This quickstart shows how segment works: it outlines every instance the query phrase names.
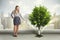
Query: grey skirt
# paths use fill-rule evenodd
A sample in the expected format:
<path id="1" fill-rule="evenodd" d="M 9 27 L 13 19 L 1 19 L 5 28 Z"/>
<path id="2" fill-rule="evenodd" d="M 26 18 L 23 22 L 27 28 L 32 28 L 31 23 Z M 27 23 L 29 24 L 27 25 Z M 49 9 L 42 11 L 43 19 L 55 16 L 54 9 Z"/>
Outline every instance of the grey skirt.
<path id="1" fill-rule="evenodd" d="M 21 22 L 20 17 L 14 17 L 13 21 L 14 25 L 18 25 L 22 23 Z"/>

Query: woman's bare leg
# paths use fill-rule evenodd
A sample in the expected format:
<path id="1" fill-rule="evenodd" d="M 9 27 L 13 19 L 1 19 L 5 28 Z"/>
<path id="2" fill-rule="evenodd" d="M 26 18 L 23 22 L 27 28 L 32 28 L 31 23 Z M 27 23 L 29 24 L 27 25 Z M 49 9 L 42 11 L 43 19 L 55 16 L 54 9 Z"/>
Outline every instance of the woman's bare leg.
<path id="1" fill-rule="evenodd" d="M 19 26 L 17 24 L 16 34 L 17 36 Z"/>
<path id="2" fill-rule="evenodd" d="M 14 25 L 14 35 L 16 35 L 17 25 Z"/>
<path id="3" fill-rule="evenodd" d="M 18 25 L 14 25 L 14 35 L 17 35 L 18 31 Z"/>

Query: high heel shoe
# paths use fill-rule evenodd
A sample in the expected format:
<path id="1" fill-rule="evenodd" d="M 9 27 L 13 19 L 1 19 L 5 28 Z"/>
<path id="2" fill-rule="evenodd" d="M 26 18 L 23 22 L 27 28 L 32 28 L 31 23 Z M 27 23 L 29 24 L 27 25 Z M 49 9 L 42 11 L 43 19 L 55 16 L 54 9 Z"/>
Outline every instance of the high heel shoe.
<path id="1" fill-rule="evenodd" d="M 14 34 L 13 36 L 16 37 L 18 36 Z"/>

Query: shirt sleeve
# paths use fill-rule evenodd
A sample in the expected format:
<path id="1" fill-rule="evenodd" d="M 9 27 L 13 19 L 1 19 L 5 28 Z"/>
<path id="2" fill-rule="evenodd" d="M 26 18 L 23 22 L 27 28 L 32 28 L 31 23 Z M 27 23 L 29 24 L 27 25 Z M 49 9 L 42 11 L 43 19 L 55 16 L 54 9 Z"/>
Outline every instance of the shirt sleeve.
<path id="1" fill-rule="evenodd" d="M 11 16 L 13 19 L 14 17 L 14 13 L 12 11 Z"/>
<path id="2" fill-rule="evenodd" d="M 20 13 L 20 17 L 24 20 L 24 19 Z"/>

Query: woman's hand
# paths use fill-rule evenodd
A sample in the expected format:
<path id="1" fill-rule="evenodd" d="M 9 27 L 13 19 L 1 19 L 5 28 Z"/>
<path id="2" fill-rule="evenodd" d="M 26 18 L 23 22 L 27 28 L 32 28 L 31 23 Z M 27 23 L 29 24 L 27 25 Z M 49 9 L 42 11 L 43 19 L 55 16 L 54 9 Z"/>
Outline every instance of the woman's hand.
<path id="1" fill-rule="evenodd" d="M 23 21 L 26 22 L 26 20 Z"/>

